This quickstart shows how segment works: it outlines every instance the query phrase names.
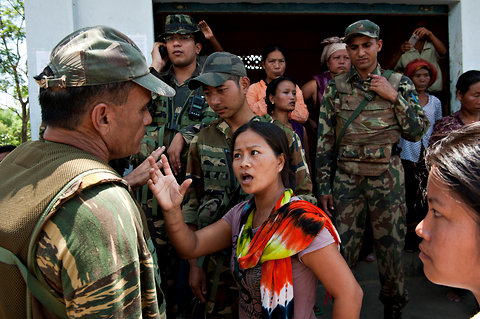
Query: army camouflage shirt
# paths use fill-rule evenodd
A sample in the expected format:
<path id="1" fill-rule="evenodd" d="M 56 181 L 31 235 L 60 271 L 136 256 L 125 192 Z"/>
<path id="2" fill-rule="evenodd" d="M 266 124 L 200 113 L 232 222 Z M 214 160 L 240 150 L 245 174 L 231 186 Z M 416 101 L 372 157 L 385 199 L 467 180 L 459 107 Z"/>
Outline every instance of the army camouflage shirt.
<path id="1" fill-rule="evenodd" d="M 338 154 L 334 154 L 337 135 L 347 120 L 366 95 L 373 93 L 369 90 L 367 81 L 363 81 L 353 65 L 348 73 L 343 73 L 330 80 L 323 96 L 320 109 L 318 129 L 317 158 L 316 158 L 319 195 L 331 194 L 330 177 L 332 164 L 335 156 L 337 161 L 338 167 L 352 174 L 359 174 L 358 170 L 363 166 L 375 170 L 375 166 L 388 166 L 389 160 L 394 151 L 394 145 L 397 144 L 400 136 L 410 141 L 420 140 L 429 127 L 429 122 L 418 101 L 418 95 L 413 84 L 409 78 L 397 74 L 398 82 L 398 97 L 396 103 L 391 103 L 374 94 L 372 99 L 362 111 L 347 128 L 338 149 Z M 372 74 L 382 75 L 384 71 L 378 65 Z M 345 84 L 341 90 L 338 86 L 335 78 Z M 364 172 L 359 175 L 374 176 Z"/>
<path id="2" fill-rule="evenodd" d="M 193 182 L 186 194 L 182 211 L 186 223 L 193 224 L 200 228 L 208 225 L 219 219 L 232 207 L 241 201 L 245 200 L 248 195 L 243 192 L 233 172 L 230 148 L 232 133 L 228 124 L 222 119 L 217 119 L 208 126 L 203 128 L 193 140 L 190 146 L 187 164 L 187 178 L 192 178 Z M 316 203 L 316 200 L 312 194 L 312 185 L 304 153 L 297 135 L 282 123 L 274 120 L 268 115 L 262 116 L 253 116 L 252 121 L 272 122 L 280 127 L 286 132 L 290 147 L 289 162 L 290 168 L 296 175 L 296 187 L 295 194 L 305 200 Z"/>
<path id="3" fill-rule="evenodd" d="M 175 89 L 176 93 L 174 97 L 169 98 L 155 94 L 153 96 L 153 108 L 152 123 L 146 129 L 147 133 L 143 143 L 141 154 L 146 158 L 156 147 L 165 145 L 168 148 L 173 138 L 177 132 L 180 132 L 188 145 L 203 125 L 206 125 L 218 117 L 214 111 L 210 108 L 205 100 L 202 89 L 192 90 L 188 89 L 188 84 L 191 79 L 199 75 L 203 64 L 206 58 L 198 55 L 197 60 L 197 66 L 192 76 L 181 84 L 177 82 L 172 65 L 166 72 L 160 73 L 153 71 L 151 72 Z M 195 102 L 202 108 L 197 117 L 189 112 L 194 96 L 196 96 Z"/>
<path id="4" fill-rule="evenodd" d="M 68 316 L 78 318 L 165 318 L 164 310 L 160 310 L 163 298 L 154 275 L 158 270 L 154 256 L 149 251 L 144 235 L 141 214 L 129 193 L 124 187 L 114 184 L 101 184 L 85 190 L 77 196 L 65 202 L 59 210 L 45 224 L 40 234 L 36 255 L 36 261 L 39 268 L 59 299 L 65 303 Z"/>

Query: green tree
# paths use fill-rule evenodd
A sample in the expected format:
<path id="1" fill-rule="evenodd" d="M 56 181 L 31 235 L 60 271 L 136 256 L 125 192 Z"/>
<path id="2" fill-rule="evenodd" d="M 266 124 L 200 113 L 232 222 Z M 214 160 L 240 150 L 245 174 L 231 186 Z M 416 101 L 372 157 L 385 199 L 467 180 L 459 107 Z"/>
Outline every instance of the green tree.
<path id="1" fill-rule="evenodd" d="M 12 110 L 8 109 L 0 109 L 0 145 L 5 145 L 9 144 L 13 145 L 17 145 L 21 144 L 21 131 L 22 123 L 20 119 Z"/>
<path id="2" fill-rule="evenodd" d="M 30 118 L 27 79 L 27 67 L 26 58 L 22 56 L 22 47 L 26 38 L 24 6 L 23 0 L 0 0 L 0 62 L 1 66 L 0 73 L 0 93 L 6 94 L 13 99 L 15 105 L 3 105 L 2 108 L 7 108 L 13 112 L 21 121 L 21 143 L 26 142 L 29 138 L 29 116 Z"/>

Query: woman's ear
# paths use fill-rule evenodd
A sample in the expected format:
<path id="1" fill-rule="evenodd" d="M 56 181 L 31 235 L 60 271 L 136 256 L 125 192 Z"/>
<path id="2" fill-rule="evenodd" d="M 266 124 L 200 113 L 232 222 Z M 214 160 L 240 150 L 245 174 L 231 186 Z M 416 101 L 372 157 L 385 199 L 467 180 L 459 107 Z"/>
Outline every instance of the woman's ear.
<path id="1" fill-rule="evenodd" d="M 281 153 L 283 154 L 279 154 L 281 155 L 277 157 L 278 161 L 278 172 L 281 172 L 283 169 L 285 165 L 286 158 L 284 153 Z"/>
<path id="2" fill-rule="evenodd" d="M 456 93 L 457 98 L 462 105 L 463 96 L 459 90 L 457 90 Z"/>
<path id="3" fill-rule="evenodd" d="M 268 96 L 270 102 L 274 105 L 275 104 L 274 101 L 274 96 L 271 94 L 269 94 L 269 98 Z"/>

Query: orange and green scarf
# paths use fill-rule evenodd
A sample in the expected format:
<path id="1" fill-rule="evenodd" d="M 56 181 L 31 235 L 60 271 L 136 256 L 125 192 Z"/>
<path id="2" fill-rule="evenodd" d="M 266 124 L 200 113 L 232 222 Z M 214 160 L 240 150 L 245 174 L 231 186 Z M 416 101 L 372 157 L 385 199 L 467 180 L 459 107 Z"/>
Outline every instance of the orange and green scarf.
<path id="1" fill-rule="evenodd" d="M 239 265 L 243 269 L 254 268 L 257 264 L 262 264 L 261 281 L 260 285 L 262 304 L 262 314 L 264 318 L 293 318 L 294 313 L 293 290 L 293 281 L 292 266 L 290 257 L 307 248 L 320 231 L 325 227 L 329 230 L 337 245 L 339 245 L 339 237 L 333 225 L 328 217 L 321 209 L 306 201 L 300 200 L 290 202 L 294 192 L 288 188 L 277 202 L 272 212 L 253 237 L 253 219 L 255 208 L 254 200 L 250 201 L 244 208 L 241 228 L 237 245 L 236 255 Z"/>

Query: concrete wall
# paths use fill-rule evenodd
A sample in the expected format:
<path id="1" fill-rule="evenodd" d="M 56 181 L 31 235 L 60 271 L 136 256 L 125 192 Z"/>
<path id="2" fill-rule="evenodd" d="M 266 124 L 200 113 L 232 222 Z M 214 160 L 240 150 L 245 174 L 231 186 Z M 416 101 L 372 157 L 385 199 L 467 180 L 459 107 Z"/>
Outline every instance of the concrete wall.
<path id="1" fill-rule="evenodd" d="M 132 38 L 147 57 L 147 64 L 151 62 L 150 51 L 154 43 L 152 4 L 152 0 L 138 0 L 134 1 L 124 0 L 104 0 L 100 2 L 96 0 L 25 0 L 26 29 L 27 33 L 27 54 L 28 58 L 31 131 L 32 140 L 38 139 L 38 133 L 41 122 L 41 113 L 38 101 L 38 94 L 39 88 L 33 77 L 41 72 L 48 63 L 49 59 L 49 54 L 53 48 L 60 40 L 73 31 L 83 27 L 97 25 L 107 25 L 115 28 Z"/>
<path id="2" fill-rule="evenodd" d="M 455 85 L 458 78 L 463 72 L 474 69 L 480 71 L 480 60 L 478 56 L 480 51 L 480 34 L 478 31 L 478 12 L 480 12 L 480 1 L 476 0 L 463 0 L 459 3 L 451 6 L 449 14 L 449 48 L 450 70 L 450 85 L 452 97 L 451 102 L 451 111 L 453 112 L 458 110 L 460 106 L 455 93 Z"/>

